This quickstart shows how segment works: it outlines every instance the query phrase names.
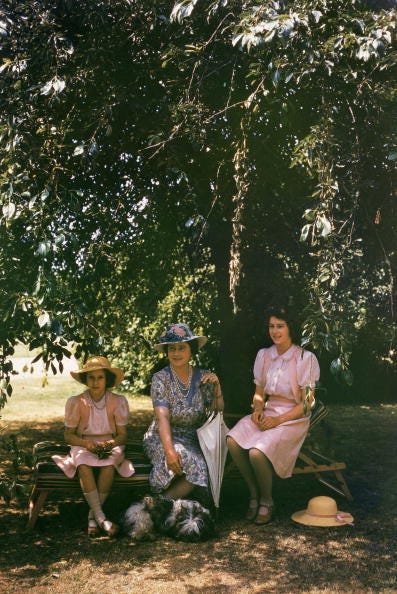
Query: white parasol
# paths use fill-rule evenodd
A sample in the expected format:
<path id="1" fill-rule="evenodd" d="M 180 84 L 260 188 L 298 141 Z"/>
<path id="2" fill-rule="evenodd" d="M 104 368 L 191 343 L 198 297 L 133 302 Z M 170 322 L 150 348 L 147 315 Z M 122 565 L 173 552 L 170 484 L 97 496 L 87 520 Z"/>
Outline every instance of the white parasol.
<path id="1" fill-rule="evenodd" d="M 207 465 L 211 491 L 215 507 L 219 509 L 220 494 L 225 464 L 228 450 L 226 443 L 226 436 L 228 429 L 223 419 L 223 413 L 220 411 L 213 411 L 207 420 L 197 431 L 200 446 Z"/>

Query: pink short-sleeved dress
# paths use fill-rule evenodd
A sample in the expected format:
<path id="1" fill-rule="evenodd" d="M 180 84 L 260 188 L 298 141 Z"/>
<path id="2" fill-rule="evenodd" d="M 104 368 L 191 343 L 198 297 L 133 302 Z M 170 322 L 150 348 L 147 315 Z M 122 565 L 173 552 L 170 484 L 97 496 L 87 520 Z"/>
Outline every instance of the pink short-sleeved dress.
<path id="1" fill-rule="evenodd" d="M 65 409 L 65 426 L 71 428 L 80 427 L 82 403 L 89 408 L 88 418 L 82 436 L 98 442 L 102 442 L 113 438 L 113 432 L 107 410 L 107 401 L 110 397 L 118 399 L 114 408 L 114 424 L 121 426 L 128 424 L 129 414 L 128 402 L 124 396 L 106 392 L 102 399 L 94 403 L 87 392 L 79 396 L 68 398 Z M 135 470 L 131 461 L 125 459 L 124 451 L 126 446 L 116 446 L 112 448 L 110 455 L 106 458 L 102 459 L 82 446 L 72 446 L 70 448 L 70 454 L 65 456 L 55 455 L 51 457 L 55 462 L 69 478 L 75 477 L 78 465 L 83 464 L 94 467 L 99 467 L 113 465 L 119 474 L 124 477 L 128 477 L 134 474 Z"/>
<path id="2" fill-rule="evenodd" d="M 307 386 L 314 387 L 320 376 L 320 371 L 318 361 L 314 354 L 293 345 L 282 355 L 278 355 L 275 345 L 269 348 L 260 350 L 257 355 L 254 366 L 254 378 L 255 384 L 264 388 L 267 399 L 265 407 L 265 414 L 271 416 L 278 416 L 285 413 L 301 402 L 300 389 Z M 262 431 L 251 421 L 251 415 L 246 415 L 228 433 L 242 448 L 247 450 L 255 448 L 263 452 L 271 462 L 276 473 L 283 479 L 291 476 L 298 455 L 308 430 L 310 421 L 310 415 L 291 421 L 283 423 L 272 429 Z"/>

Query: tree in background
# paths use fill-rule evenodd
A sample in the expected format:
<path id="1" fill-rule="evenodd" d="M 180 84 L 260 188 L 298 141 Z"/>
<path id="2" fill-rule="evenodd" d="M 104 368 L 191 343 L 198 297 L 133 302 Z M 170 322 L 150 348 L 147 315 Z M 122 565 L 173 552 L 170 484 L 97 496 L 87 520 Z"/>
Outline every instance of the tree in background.
<path id="1" fill-rule="evenodd" d="M 330 365 L 334 377 L 351 385 L 352 369 L 359 381 L 365 368 L 375 377 L 395 381 L 395 199 L 392 180 L 397 156 L 393 118 L 395 114 L 395 11 L 354 1 L 349 4 L 334 0 L 280 2 L 195 1 L 137 3 L 125 0 L 91 2 L 61 1 L 5 1 L 1 16 L 1 168 L 0 177 L 2 206 L 0 295 L 4 322 L 1 332 L 3 400 L 11 393 L 9 356 L 17 339 L 43 349 L 43 361 L 55 370 L 74 342 L 79 356 L 102 352 L 122 360 L 134 389 L 143 389 L 156 361 L 144 345 L 151 344 L 165 323 L 182 319 L 210 335 L 212 347 L 201 355 L 220 372 L 230 410 L 245 410 L 250 397 L 252 359 L 265 334 L 264 310 L 273 301 L 287 300 L 302 317 L 305 342 L 317 351 L 325 369 Z"/>

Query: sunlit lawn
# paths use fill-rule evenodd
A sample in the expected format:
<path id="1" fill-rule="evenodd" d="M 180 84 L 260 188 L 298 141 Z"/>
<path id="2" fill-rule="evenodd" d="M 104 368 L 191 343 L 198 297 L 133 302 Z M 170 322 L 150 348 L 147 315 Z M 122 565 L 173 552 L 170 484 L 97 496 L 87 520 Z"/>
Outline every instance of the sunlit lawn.
<path id="1" fill-rule="evenodd" d="M 49 375 L 45 383 L 44 376 L 37 374 L 23 374 L 15 376 L 12 382 L 13 392 L 4 409 L 0 411 L 1 419 L 5 424 L 15 422 L 37 423 L 49 421 L 63 421 L 65 403 L 70 396 L 78 394 L 84 390 L 84 386 L 80 384 L 67 375 Z M 133 396 L 125 394 L 128 399 L 132 417 L 135 411 L 150 410 L 152 406 L 150 397 L 144 396 Z"/>

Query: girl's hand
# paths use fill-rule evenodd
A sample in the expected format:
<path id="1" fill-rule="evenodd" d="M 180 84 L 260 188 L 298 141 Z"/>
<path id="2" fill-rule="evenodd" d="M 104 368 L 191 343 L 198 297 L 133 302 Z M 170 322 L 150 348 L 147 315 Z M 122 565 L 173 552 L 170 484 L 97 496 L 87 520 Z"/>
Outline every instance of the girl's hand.
<path id="1" fill-rule="evenodd" d="M 95 442 L 91 441 L 86 441 L 85 445 L 84 447 L 89 451 L 93 453 L 96 453 L 97 445 Z"/>
<path id="2" fill-rule="evenodd" d="M 175 449 L 169 450 L 165 452 L 167 466 L 170 471 L 177 475 L 183 475 L 182 462 L 181 457 Z"/>
<path id="3" fill-rule="evenodd" d="M 105 459 L 109 457 L 111 455 L 113 446 L 114 446 L 114 440 L 105 440 L 107 441 L 100 442 L 96 444 L 96 448 L 95 452 L 99 459 Z"/>

